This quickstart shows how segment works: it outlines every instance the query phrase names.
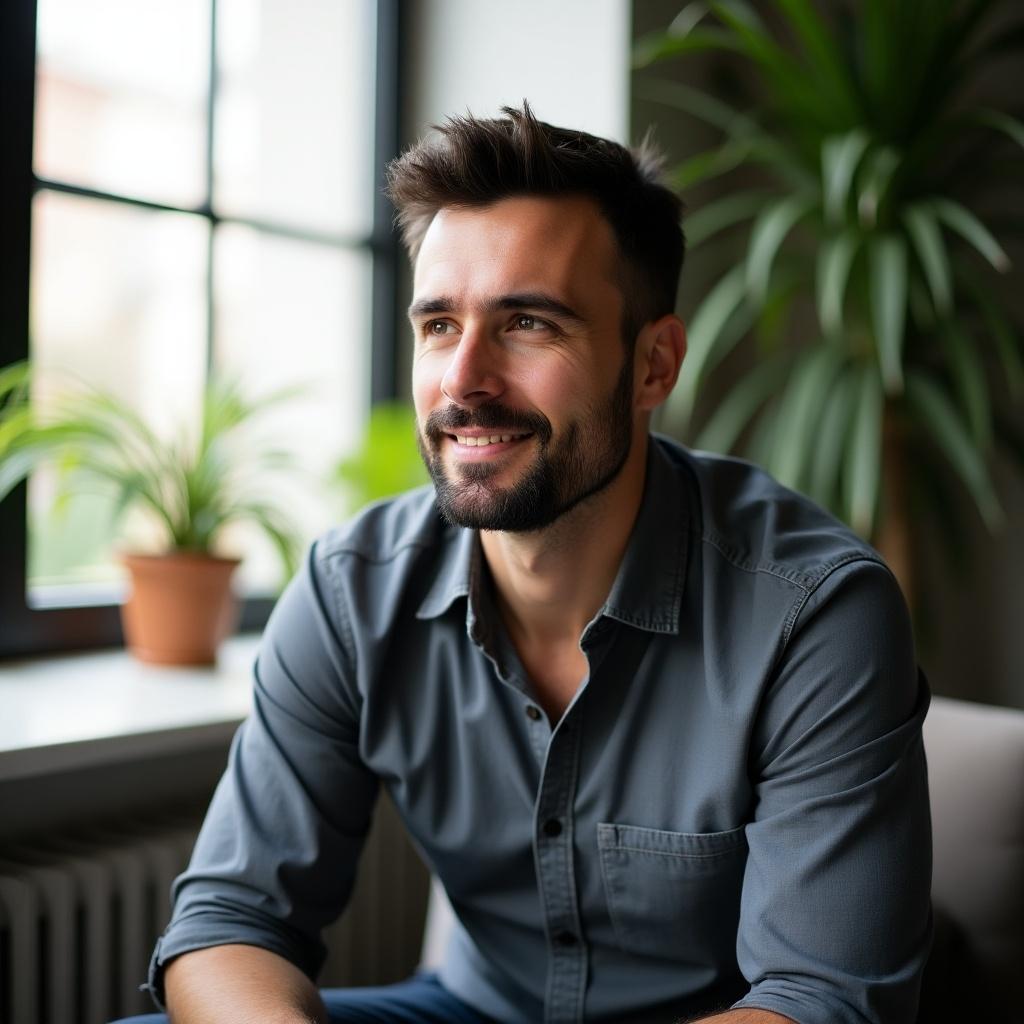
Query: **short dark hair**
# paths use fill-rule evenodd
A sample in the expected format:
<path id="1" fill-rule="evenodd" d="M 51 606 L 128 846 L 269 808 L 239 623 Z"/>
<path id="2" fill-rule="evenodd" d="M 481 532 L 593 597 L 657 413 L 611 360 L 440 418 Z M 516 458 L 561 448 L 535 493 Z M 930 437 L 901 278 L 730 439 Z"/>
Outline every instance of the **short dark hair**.
<path id="1" fill-rule="evenodd" d="M 647 137 L 636 150 L 583 132 L 556 127 L 537 120 L 525 99 L 522 108 L 502 107 L 503 118 L 452 117 L 434 127 L 440 136 L 422 140 L 388 165 L 386 191 L 396 208 L 397 218 L 410 259 L 415 260 L 432 218 L 444 207 L 483 207 L 512 196 L 579 195 L 593 199 L 612 227 L 623 267 L 624 333 L 627 346 L 631 347 L 642 325 L 674 311 L 686 244 L 681 225 L 683 202 L 662 180 L 663 158 Z"/>

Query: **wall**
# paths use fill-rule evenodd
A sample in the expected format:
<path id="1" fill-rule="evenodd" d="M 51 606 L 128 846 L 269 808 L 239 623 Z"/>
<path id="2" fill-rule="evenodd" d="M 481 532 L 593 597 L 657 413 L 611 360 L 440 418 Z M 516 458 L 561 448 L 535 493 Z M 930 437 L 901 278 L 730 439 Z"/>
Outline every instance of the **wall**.
<path id="1" fill-rule="evenodd" d="M 628 132 L 629 46 L 631 6 L 628 0 L 524 0 L 513 4 L 496 0 L 419 0 L 404 6 L 406 58 L 403 121 L 404 143 L 412 142 L 445 116 L 472 111 L 476 116 L 496 114 L 502 105 L 519 105 L 525 96 L 541 119 L 624 141 Z"/>

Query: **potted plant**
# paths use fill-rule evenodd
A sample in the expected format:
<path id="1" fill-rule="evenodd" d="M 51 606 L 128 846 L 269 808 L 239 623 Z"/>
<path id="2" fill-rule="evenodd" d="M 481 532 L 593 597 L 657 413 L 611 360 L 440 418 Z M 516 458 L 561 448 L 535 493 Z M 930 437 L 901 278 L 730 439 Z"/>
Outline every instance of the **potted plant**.
<path id="1" fill-rule="evenodd" d="M 227 524 L 245 519 L 256 524 L 273 543 L 288 574 L 294 570 L 299 541 L 289 518 L 264 492 L 266 475 L 293 468 L 293 456 L 276 448 L 252 445 L 245 432 L 262 413 L 295 395 L 295 390 L 281 391 L 253 401 L 244 397 L 237 382 L 213 379 L 204 391 L 200 421 L 192 432 L 183 429 L 175 441 L 162 440 L 129 404 L 103 391 L 79 383 L 56 398 L 48 415 L 39 412 L 31 399 L 32 367 L 23 361 L 0 370 L 0 500 L 42 463 L 56 462 L 64 495 L 84 476 L 102 483 L 115 492 L 114 520 L 131 508 L 143 508 L 158 525 L 164 537 L 160 554 L 126 553 L 121 557 L 131 576 L 131 591 L 121 610 L 127 646 L 142 661 L 167 664 L 208 664 L 214 661 L 218 644 L 233 628 L 238 617 L 230 579 L 240 560 L 219 553 L 218 539 Z"/>
<path id="2" fill-rule="evenodd" d="M 990 471 L 997 448 L 1024 459 L 1013 412 L 1024 396 L 1022 338 L 1001 293 L 1010 260 L 989 225 L 1000 214 L 999 197 L 1022 181 L 1024 128 L 982 75 L 1003 57 L 1022 54 L 1024 34 L 1008 0 L 834 3 L 829 18 L 811 0 L 780 0 L 758 9 L 743 0 L 687 4 L 669 29 L 638 41 L 634 62 L 639 69 L 695 52 L 715 52 L 731 71 L 736 103 L 678 82 L 638 75 L 637 94 L 669 105 L 714 127 L 721 141 L 675 168 L 675 181 L 685 188 L 723 175 L 722 195 L 691 213 L 686 227 L 691 249 L 724 240 L 726 269 L 690 320 L 690 350 L 670 412 L 670 428 L 691 436 L 697 446 L 723 451 L 740 448 L 786 483 L 805 491 L 873 539 L 911 595 L 911 508 L 932 521 L 955 503 L 949 486 L 964 488 L 990 529 L 1003 517 Z M 716 407 L 693 413 L 707 382 L 742 365 L 747 369 Z"/>

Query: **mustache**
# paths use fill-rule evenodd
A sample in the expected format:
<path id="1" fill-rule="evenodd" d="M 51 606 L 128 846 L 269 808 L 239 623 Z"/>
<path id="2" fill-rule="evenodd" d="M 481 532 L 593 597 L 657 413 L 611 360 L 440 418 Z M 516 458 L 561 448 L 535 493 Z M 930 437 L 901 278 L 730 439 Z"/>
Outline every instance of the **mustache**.
<path id="1" fill-rule="evenodd" d="M 514 409 L 496 404 L 487 404 L 475 409 L 452 406 L 431 412 L 425 421 L 423 430 L 426 437 L 437 442 L 443 435 L 453 433 L 464 428 L 472 428 L 493 430 L 497 433 L 534 433 L 543 444 L 550 439 L 552 432 L 550 421 L 541 414 Z"/>

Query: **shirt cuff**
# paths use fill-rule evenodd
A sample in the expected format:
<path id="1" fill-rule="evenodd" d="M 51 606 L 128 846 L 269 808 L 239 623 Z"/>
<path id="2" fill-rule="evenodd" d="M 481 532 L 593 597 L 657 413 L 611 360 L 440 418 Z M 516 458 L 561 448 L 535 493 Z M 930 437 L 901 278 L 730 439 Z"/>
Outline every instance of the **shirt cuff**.
<path id="1" fill-rule="evenodd" d="M 775 1012 L 789 1018 L 797 1024 L 865 1024 L 868 1020 L 849 1006 L 820 994 L 816 998 L 774 990 L 757 990 L 750 993 L 732 1005 L 731 1009 L 761 1009 Z"/>

